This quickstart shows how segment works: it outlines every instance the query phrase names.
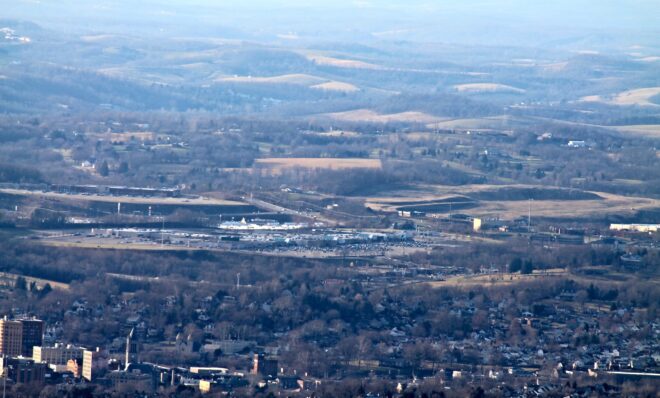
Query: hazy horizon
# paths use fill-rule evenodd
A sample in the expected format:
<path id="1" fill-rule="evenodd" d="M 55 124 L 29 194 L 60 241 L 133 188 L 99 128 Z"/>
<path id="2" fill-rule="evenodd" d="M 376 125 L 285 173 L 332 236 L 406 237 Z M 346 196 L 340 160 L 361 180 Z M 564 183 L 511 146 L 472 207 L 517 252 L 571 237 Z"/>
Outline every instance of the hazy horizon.
<path id="1" fill-rule="evenodd" d="M 642 0 L 627 2 L 626 7 L 621 7 L 620 2 L 584 0 L 571 2 L 562 0 L 546 4 L 531 3 L 520 0 L 496 1 L 378 1 L 340 1 L 330 4 L 320 1 L 292 1 L 274 2 L 253 0 L 237 4 L 221 1 L 146 1 L 136 5 L 124 0 L 89 2 L 74 0 L 57 2 L 21 0 L 4 6 L 3 18 L 35 22 L 43 26 L 76 34 L 93 32 L 104 33 L 120 33 L 128 35 L 212 36 L 245 39 L 279 39 L 321 41 L 330 39 L 366 42 L 377 40 L 461 43 L 497 45 L 526 45 L 537 46 L 554 45 L 553 41 L 590 36 L 594 46 L 605 47 L 609 45 L 656 44 L 654 39 L 659 33 L 660 9 L 654 1 Z"/>

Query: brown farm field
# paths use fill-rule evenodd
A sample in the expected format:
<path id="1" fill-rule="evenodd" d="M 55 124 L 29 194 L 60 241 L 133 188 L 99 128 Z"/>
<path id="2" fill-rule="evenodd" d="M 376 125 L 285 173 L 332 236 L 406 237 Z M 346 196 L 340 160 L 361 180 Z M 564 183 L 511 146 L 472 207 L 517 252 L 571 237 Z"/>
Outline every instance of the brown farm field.
<path id="1" fill-rule="evenodd" d="M 346 169 L 380 169 L 382 166 L 380 159 L 350 158 L 265 158 L 256 160 L 257 166 L 255 167 L 268 169 L 272 172 L 278 174 L 287 169 L 298 168 L 339 170 Z"/>

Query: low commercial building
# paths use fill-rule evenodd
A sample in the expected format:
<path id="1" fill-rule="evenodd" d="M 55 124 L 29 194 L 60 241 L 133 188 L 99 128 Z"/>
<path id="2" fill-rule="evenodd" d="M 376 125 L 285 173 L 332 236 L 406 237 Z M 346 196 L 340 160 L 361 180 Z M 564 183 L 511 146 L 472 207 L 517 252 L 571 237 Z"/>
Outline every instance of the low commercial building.
<path id="1" fill-rule="evenodd" d="M 610 230 L 617 231 L 623 231 L 638 232 L 647 233 L 656 232 L 660 231 L 660 224 L 610 224 Z"/>
<path id="2" fill-rule="evenodd" d="M 7 356 L 0 356 L 0 376 L 8 378 L 18 384 L 43 384 L 45 381 L 46 374 L 48 367 L 46 363 L 35 362 L 34 360 L 21 357 L 16 358 Z"/>
<path id="3" fill-rule="evenodd" d="M 143 373 L 130 371 L 117 370 L 108 373 L 107 377 L 112 387 L 118 391 L 123 392 L 133 391 L 154 392 L 153 385 L 152 375 Z"/>

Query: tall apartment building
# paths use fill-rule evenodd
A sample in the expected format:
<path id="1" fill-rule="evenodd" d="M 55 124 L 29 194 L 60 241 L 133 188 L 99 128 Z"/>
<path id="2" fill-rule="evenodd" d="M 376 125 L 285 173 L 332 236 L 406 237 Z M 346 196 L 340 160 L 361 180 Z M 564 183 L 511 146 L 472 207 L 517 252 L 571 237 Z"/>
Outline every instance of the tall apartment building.
<path id="1" fill-rule="evenodd" d="M 278 373 L 278 361 L 273 359 L 266 359 L 263 354 L 255 354 L 253 358 L 253 367 L 250 373 L 260 375 L 276 377 Z"/>
<path id="2" fill-rule="evenodd" d="M 22 333 L 22 355 L 25 357 L 32 357 L 33 353 L 33 347 L 43 345 L 44 322 L 36 319 L 27 319 L 25 320 L 21 320 L 23 330 Z"/>
<path id="3" fill-rule="evenodd" d="M 44 325 L 43 321 L 35 319 L 14 320 L 10 320 L 5 317 L 0 320 L 0 353 L 9 356 L 17 356 L 32 357 L 34 346 L 41 346 L 43 341 L 43 335 Z"/>
<path id="4" fill-rule="evenodd" d="M 20 356 L 22 353 L 22 323 L 19 321 L 9 320 L 5 317 L 4 319 L 0 319 L 0 354 L 3 354 L 7 356 Z"/>
<path id="5" fill-rule="evenodd" d="M 88 381 L 92 381 L 97 378 L 99 374 L 103 374 L 108 368 L 108 353 L 97 348 L 94 350 L 84 350 L 82 366 L 82 377 Z"/>

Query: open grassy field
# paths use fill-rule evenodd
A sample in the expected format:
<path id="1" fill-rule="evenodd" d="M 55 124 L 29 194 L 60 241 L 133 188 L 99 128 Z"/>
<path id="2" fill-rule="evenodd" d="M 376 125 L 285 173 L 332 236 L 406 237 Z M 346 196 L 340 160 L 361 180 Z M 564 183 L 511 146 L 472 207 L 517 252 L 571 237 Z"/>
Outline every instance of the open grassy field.
<path id="1" fill-rule="evenodd" d="M 472 83 L 470 84 L 463 84 L 455 85 L 454 87 L 458 92 L 473 93 L 518 93 L 520 94 L 525 92 L 525 90 L 515 87 L 507 85 L 494 83 Z"/>
<path id="2" fill-rule="evenodd" d="M 652 138 L 660 138 L 660 125 L 631 125 L 627 126 L 623 126 L 609 127 L 623 133 L 627 133 L 644 136 Z"/>
<path id="3" fill-rule="evenodd" d="M 430 123 L 427 127 L 437 129 L 457 129 L 462 130 L 485 131 L 496 130 L 499 132 L 508 132 L 513 126 L 513 124 L 519 122 L 516 118 L 502 115 L 504 116 L 498 116 L 479 118 L 455 119 L 448 119 Z"/>
<path id="4" fill-rule="evenodd" d="M 581 100 L 587 102 L 601 102 L 614 105 L 631 106 L 633 105 L 658 107 L 660 105 L 650 102 L 650 99 L 660 93 L 660 87 L 647 87 L 649 88 L 644 88 L 629 90 L 610 96 L 604 96 L 596 95 L 583 97 Z"/>
<path id="5" fill-rule="evenodd" d="M 128 203 L 135 204 L 160 205 L 178 205 L 182 206 L 191 205 L 206 205 L 229 206 L 244 206 L 245 203 L 214 198 L 169 198 L 157 197 L 149 198 L 129 196 L 112 196 L 94 195 L 68 194 L 53 192 L 32 191 L 16 189 L 0 189 L 0 193 L 38 198 L 65 200 L 76 200 L 92 202 Z"/>
<path id="6" fill-rule="evenodd" d="M 505 219 L 513 219 L 527 215 L 529 210 L 529 201 L 516 198 L 498 197 L 498 190 L 514 188 L 519 189 L 545 189 L 541 187 L 522 185 L 498 186 L 484 184 L 486 185 L 445 186 L 437 185 L 421 185 L 411 188 L 394 191 L 386 197 L 366 197 L 365 205 L 375 210 L 389 212 L 396 212 L 399 207 L 411 202 L 424 203 L 430 203 L 446 201 L 453 197 L 463 196 L 469 198 L 478 198 L 476 207 L 460 210 L 463 213 L 479 217 L 499 217 Z M 601 217 L 609 214 L 632 215 L 639 210 L 660 208 L 660 200 L 649 198 L 616 195 L 602 192 L 593 192 L 597 197 L 592 198 L 579 196 L 577 200 L 566 199 L 538 200 L 532 200 L 532 217 L 560 218 L 569 217 L 577 218 L 594 217 Z"/>
<path id="7" fill-rule="evenodd" d="M 362 169 L 380 169 L 382 166 L 380 159 L 348 158 L 263 158 L 256 161 L 258 167 L 269 169 L 274 173 L 280 173 L 284 170 L 298 167 L 303 168 L 316 169 L 318 168 L 336 170 L 361 168 Z"/>
<path id="8" fill-rule="evenodd" d="M 365 109 L 359 109 L 350 111 L 326 114 L 324 115 L 335 119 L 350 122 L 383 123 L 394 123 L 398 122 L 409 123 L 423 123 L 425 124 L 441 122 L 444 119 L 421 112 L 410 111 L 392 114 L 381 114 L 371 110 Z"/>
<path id="9" fill-rule="evenodd" d="M 604 193 L 598 193 L 605 200 L 591 200 L 571 201 L 569 207 L 565 200 L 536 200 L 531 203 L 533 217 L 562 218 L 583 218 L 587 217 L 594 218 L 611 214 L 632 216 L 637 211 L 643 209 L 652 209 L 660 207 L 660 200 L 644 198 L 623 196 Z M 469 212 L 482 216 L 497 216 L 507 219 L 512 219 L 527 216 L 530 204 L 523 201 L 498 201 L 496 202 L 484 202 L 478 207 Z"/>
<path id="10" fill-rule="evenodd" d="M 612 288 L 622 285 L 628 285 L 642 278 L 646 282 L 650 282 L 656 284 L 660 283 L 660 278 L 656 277 L 641 277 L 634 274 L 617 272 L 612 270 L 591 274 L 580 272 L 574 273 L 561 268 L 542 270 L 536 270 L 531 274 L 526 275 L 515 273 L 506 273 L 463 276 L 456 276 L 443 281 L 428 282 L 431 287 L 462 287 L 485 286 L 504 286 L 527 282 L 538 281 L 544 281 L 569 280 L 586 285 L 593 283 L 598 283 L 598 286 Z M 605 271 L 601 269 L 598 271 Z"/>
<path id="11" fill-rule="evenodd" d="M 432 287 L 467 287 L 489 285 L 510 285 L 523 282 L 552 279 L 559 279 L 567 276 L 568 272 L 563 269 L 550 269 L 552 270 L 535 271 L 534 273 L 525 275 L 516 273 L 512 274 L 508 273 L 461 276 L 453 277 L 443 281 L 436 281 L 427 283 Z"/>
<path id="12" fill-rule="evenodd" d="M 71 241 L 43 239 L 40 244 L 47 246 L 66 248 L 103 249 L 110 250 L 126 250 L 149 251 L 166 251 L 170 252 L 175 251 L 199 251 L 203 249 L 191 248 L 179 246 L 167 245 L 162 246 L 157 244 L 131 243 L 121 243 L 117 241 L 109 240 L 107 242 L 87 240 L 88 241 Z"/>

